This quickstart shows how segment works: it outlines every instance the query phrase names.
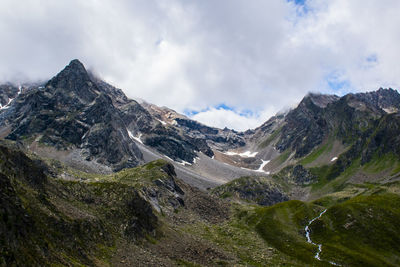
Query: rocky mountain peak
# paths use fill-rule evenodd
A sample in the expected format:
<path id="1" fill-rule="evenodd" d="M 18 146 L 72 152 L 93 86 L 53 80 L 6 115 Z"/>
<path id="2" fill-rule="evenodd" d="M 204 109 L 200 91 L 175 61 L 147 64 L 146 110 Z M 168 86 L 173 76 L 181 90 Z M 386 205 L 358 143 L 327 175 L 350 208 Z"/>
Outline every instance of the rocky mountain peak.
<path id="1" fill-rule="evenodd" d="M 78 60 L 74 59 L 59 73 L 54 77 L 46 84 L 46 88 L 53 89 L 57 89 L 63 91 L 67 93 L 73 92 L 82 100 L 86 102 L 90 102 L 94 100 L 97 95 L 96 91 L 98 91 L 97 86 L 91 81 L 90 77 L 83 64 Z"/>
<path id="2" fill-rule="evenodd" d="M 75 69 L 81 71 L 86 71 L 85 67 L 84 67 L 83 63 L 81 63 L 78 59 L 74 59 L 72 60 L 71 60 L 69 64 L 66 68 L 70 68 Z"/>
<path id="3" fill-rule="evenodd" d="M 339 98 L 338 96 L 334 95 L 328 95 L 316 93 L 310 93 L 305 97 L 307 98 L 314 104 L 319 107 L 322 108 L 328 107 L 327 106 L 327 105 L 338 100 Z"/>
<path id="4" fill-rule="evenodd" d="M 385 112 L 388 113 L 393 113 L 398 111 L 400 107 L 400 94 L 396 90 L 389 88 L 388 89 L 380 88 L 380 90 L 363 93 L 349 94 L 343 97 L 349 104 L 349 105 L 358 109 L 363 109 L 367 106 L 375 111 L 375 113 Z"/>

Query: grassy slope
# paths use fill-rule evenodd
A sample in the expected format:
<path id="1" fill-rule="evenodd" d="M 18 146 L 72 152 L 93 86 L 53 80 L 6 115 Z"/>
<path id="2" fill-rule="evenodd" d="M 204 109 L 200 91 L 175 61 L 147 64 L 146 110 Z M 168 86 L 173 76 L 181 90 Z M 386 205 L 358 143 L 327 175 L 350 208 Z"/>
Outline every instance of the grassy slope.
<path id="1" fill-rule="evenodd" d="M 232 209 L 232 215 L 230 220 L 217 224 L 210 224 L 198 223 L 194 225 L 185 227 L 185 230 L 195 235 L 210 241 L 229 253 L 238 256 L 237 266 L 275 266 L 288 264 L 291 266 L 303 266 L 302 262 L 295 258 L 282 252 L 274 246 L 274 243 L 266 241 L 258 234 L 254 225 L 250 220 L 255 216 L 258 206 L 233 204 Z"/>
<path id="2" fill-rule="evenodd" d="M 326 196 L 322 199 L 309 203 L 297 201 L 288 201 L 264 208 L 258 208 L 248 221 L 265 241 L 271 246 L 295 260 L 299 260 L 305 264 L 326 266 L 329 261 L 352 266 L 396 266 L 400 264 L 400 227 L 398 223 L 400 219 L 400 183 L 396 182 L 387 185 L 371 184 L 364 187 L 351 186 L 340 194 L 336 193 Z M 321 262 L 313 258 L 318 248 L 306 242 L 304 228 L 309 220 L 317 216 L 326 206 L 328 210 L 321 219 L 314 222 L 311 227 L 312 232 L 311 238 L 315 243 L 322 244 Z"/>
<path id="3" fill-rule="evenodd" d="M 37 161 L 33 161 L 21 153 L 16 153 L 3 147 L 0 158 L 1 205 L 0 212 L 0 265 L 7 265 L 12 263 L 20 265 L 51 265 L 56 263 L 60 265 L 107 265 L 115 248 L 116 241 L 121 238 L 132 241 L 144 238 L 151 239 L 158 235 L 160 223 L 149 204 L 138 192 L 139 185 L 148 184 L 154 179 L 164 179 L 168 175 L 160 169 L 167 162 L 157 161 L 138 168 L 125 170 L 112 176 L 90 175 L 82 180 L 69 181 L 48 177 L 43 173 Z M 31 183 L 26 177 L 33 177 Z M 34 174 L 29 174 L 30 170 L 35 170 Z"/>
<path id="4" fill-rule="evenodd" d="M 312 202 L 289 201 L 264 208 L 256 208 L 248 214 L 248 218 L 235 231 L 249 235 L 254 230 L 266 241 L 266 245 L 276 249 L 278 258 L 269 256 L 267 261 L 271 264 L 285 264 L 294 265 L 298 264 L 325 265 L 330 261 L 357 266 L 365 265 L 370 266 L 399 265 L 400 250 L 397 244 L 400 230 L 396 223 L 400 219 L 397 209 L 400 191 L 398 183 L 385 184 L 362 182 L 355 184 L 349 183 L 355 175 L 375 177 L 375 181 L 382 181 L 391 176 L 400 174 L 400 159 L 391 153 L 387 153 L 382 156 L 375 155 L 367 164 L 362 165 L 360 157 L 356 159 L 343 171 L 337 171 L 337 166 L 333 164 L 310 168 L 311 172 L 318 178 L 316 183 L 311 185 L 311 199 L 317 199 Z M 322 220 L 317 220 L 313 225 L 313 240 L 323 243 L 323 250 L 321 257 L 327 261 L 319 262 L 314 257 L 318 248 L 306 242 L 304 228 L 309 220 L 317 215 L 324 207 L 329 208 Z M 332 149 L 332 140 L 329 140 L 301 161 L 302 164 L 309 164 Z M 352 218 L 356 221 L 354 229 L 348 225 L 346 218 Z M 225 240 L 223 235 L 215 229 L 211 233 L 218 238 Z M 289 154 L 287 150 L 279 159 L 283 163 Z M 225 225 L 225 229 L 232 229 L 232 225 L 239 225 L 231 221 L 231 225 Z M 275 179 L 276 183 L 288 186 L 283 181 Z M 242 240 L 249 240 L 242 236 Z M 251 229 L 246 232 L 242 229 Z"/>
<path id="5" fill-rule="evenodd" d="M 313 264 L 318 264 L 318 262 L 313 258 L 317 248 L 307 243 L 303 231 L 305 226 L 309 220 L 316 216 L 321 207 L 294 200 L 275 205 L 271 207 L 258 209 L 255 214 L 249 222 L 254 225 L 256 230 L 260 235 L 264 239 L 275 248 L 289 256 L 304 263 Z"/>
<path id="6" fill-rule="evenodd" d="M 396 266 L 400 264 L 400 227 L 398 223 L 400 219 L 400 182 L 383 184 L 348 185 L 341 191 L 327 195 L 323 198 L 308 203 L 294 200 L 281 203 L 268 207 L 260 207 L 256 205 L 244 205 L 234 204 L 233 215 L 229 221 L 219 224 L 197 224 L 193 227 L 186 226 L 185 230 L 209 240 L 225 250 L 238 256 L 240 265 L 265 266 L 328 266 L 330 261 L 346 266 Z M 315 243 L 322 244 L 321 262 L 314 258 L 318 247 L 306 242 L 304 228 L 312 218 L 316 217 L 325 208 L 329 209 L 322 217 L 311 225 L 311 238 Z"/>
<path id="7" fill-rule="evenodd" d="M 312 228 L 313 232 L 312 238 L 318 243 L 323 243 L 323 250 L 321 257 L 325 259 L 333 260 L 340 263 L 342 262 L 354 266 L 396 266 L 400 264 L 400 226 L 398 223 L 400 219 L 400 196 L 396 194 L 386 193 L 358 196 L 339 204 L 332 206 L 322 218 L 322 220 L 316 221 Z"/>

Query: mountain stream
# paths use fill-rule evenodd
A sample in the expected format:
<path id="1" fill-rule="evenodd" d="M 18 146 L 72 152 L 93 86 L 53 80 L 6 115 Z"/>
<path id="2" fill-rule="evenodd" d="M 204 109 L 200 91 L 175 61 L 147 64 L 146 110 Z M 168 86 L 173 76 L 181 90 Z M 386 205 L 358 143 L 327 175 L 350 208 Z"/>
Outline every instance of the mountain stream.
<path id="1" fill-rule="evenodd" d="M 307 226 L 305 228 L 305 235 L 308 243 L 318 246 L 318 250 L 315 256 L 313 257 L 315 258 L 320 261 L 321 261 L 320 254 L 322 251 L 322 244 L 317 244 L 312 241 L 310 237 L 310 226 L 313 222 L 321 217 L 327 210 L 328 209 L 325 209 L 316 217 L 309 221 Z M 334 262 L 330 261 L 329 263 L 333 265 L 340 266 L 340 265 Z"/>

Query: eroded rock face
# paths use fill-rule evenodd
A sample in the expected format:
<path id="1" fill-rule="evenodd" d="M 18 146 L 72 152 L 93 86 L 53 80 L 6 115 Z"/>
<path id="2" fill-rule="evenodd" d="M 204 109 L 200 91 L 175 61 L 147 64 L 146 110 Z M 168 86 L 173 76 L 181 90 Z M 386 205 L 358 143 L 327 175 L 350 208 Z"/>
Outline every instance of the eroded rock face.
<path id="1" fill-rule="evenodd" d="M 212 157 L 213 153 L 211 148 L 219 150 L 226 150 L 241 147 L 246 144 L 243 133 L 239 133 L 233 130 L 227 129 L 219 129 L 212 127 L 210 127 L 196 121 L 192 120 L 187 117 L 176 112 L 168 108 L 162 107 L 161 108 L 151 104 L 143 103 L 143 106 L 156 118 L 162 123 L 168 125 L 166 126 L 175 128 L 180 132 L 181 132 L 184 138 L 196 146 L 198 150 L 210 157 Z"/>
<path id="2" fill-rule="evenodd" d="M 307 185 L 311 183 L 316 181 L 317 177 L 316 177 L 308 170 L 301 165 L 298 165 L 294 166 L 290 166 L 282 170 L 281 175 L 283 175 L 285 180 L 290 183 L 292 183 L 298 185 Z"/>
<path id="3" fill-rule="evenodd" d="M 314 181 L 316 177 L 313 175 L 306 169 L 301 165 L 296 165 L 293 169 L 292 175 L 293 175 L 295 183 L 297 184 L 304 185 L 309 184 Z"/>
<path id="4" fill-rule="evenodd" d="M 7 84 L 1 84 L 0 87 L 0 105 L 3 107 L 9 104 L 10 100 L 16 98 L 16 97 L 18 94 L 19 90 L 18 86 L 16 86 L 10 83 L 5 83 Z"/>
<path id="5" fill-rule="evenodd" d="M 303 156 L 309 153 L 313 148 L 321 143 L 328 132 L 328 125 L 326 120 L 323 116 L 324 112 L 322 108 L 314 104 L 311 98 L 304 98 L 299 106 L 288 114 L 285 119 L 285 124 L 282 129 L 281 138 L 276 146 L 278 150 L 283 151 L 289 148 L 296 151 L 296 156 L 299 157 Z"/>
<path id="6" fill-rule="evenodd" d="M 270 179 L 265 177 L 260 177 L 256 176 L 254 177 L 243 177 L 235 180 L 225 185 L 220 186 L 214 189 L 213 193 L 223 198 L 228 198 L 232 197 L 253 202 L 263 206 L 270 206 L 290 199 L 288 197 L 281 187 Z"/>

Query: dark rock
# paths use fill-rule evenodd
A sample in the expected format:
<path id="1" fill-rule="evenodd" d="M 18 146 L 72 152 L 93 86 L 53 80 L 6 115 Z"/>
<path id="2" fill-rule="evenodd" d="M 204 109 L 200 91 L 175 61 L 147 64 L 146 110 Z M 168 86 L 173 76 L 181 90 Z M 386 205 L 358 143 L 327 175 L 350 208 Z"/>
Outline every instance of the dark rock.
<path id="1" fill-rule="evenodd" d="M 126 124 L 134 128 L 138 115 L 129 115 L 129 109 L 122 111 L 114 106 L 112 98 L 116 95 L 123 99 L 120 94 L 115 93 L 111 88 L 102 83 L 100 87 L 92 80 L 81 63 L 74 59 L 68 66 L 46 84 L 46 88 L 38 88 L 32 89 L 17 99 L 14 105 L 14 112 L 9 114 L 8 120 L 12 126 L 12 131 L 7 138 L 14 140 L 19 140 L 24 137 L 42 135 L 40 142 L 58 149 L 65 149 L 78 148 L 87 150 L 89 154 L 85 159 L 90 160 L 96 159 L 102 164 L 110 166 L 116 171 L 122 168 L 136 166 L 143 161 L 141 153 L 134 142 L 129 137 Z M 148 114 L 142 107 L 141 112 Z M 129 103 L 130 108 L 135 104 Z M 137 120 L 142 124 L 148 123 Z"/>
<path id="2" fill-rule="evenodd" d="M 30 185 L 36 188 L 42 188 L 47 179 L 46 174 L 52 173 L 43 162 L 39 161 L 34 161 L 27 157 L 23 152 L 19 151 L 14 151 L 4 146 L 0 146 L 0 171 L 8 177 L 12 177 L 16 179 L 22 179 Z"/>
<path id="3" fill-rule="evenodd" d="M 126 223 L 124 231 L 125 236 L 126 236 L 133 241 L 137 240 L 138 238 L 142 238 L 148 233 L 155 231 L 158 226 L 158 218 L 153 213 L 151 205 L 137 194 L 136 192 L 132 192 L 136 195 L 133 197 L 126 204 L 130 215 Z"/>
<path id="4" fill-rule="evenodd" d="M 57 75 L 53 78 L 45 85 L 46 89 L 53 93 L 55 97 L 64 98 L 65 93 L 72 93 L 77 96 L 79 100 L 85 103 L 91 102 L 97 97 L 97 93 L 98 89 L 95 83 L 93 83 L 88 74 L 85 68 L 82 63 L 78 59 L 74 59 Z"/>
<path id="5" fill-rule="evenodd" d="M 285 201 L 290 200 L 286 194 L 280 186 L 268 178 L 255 176 L 256 177 L 243 177 L 232 181 L 224 185 L 219 186 L 212 190 L 212 192 L 220 197 L 224 198 L 231 197 L 235 197 L 244 200 L 251 201 L 263 206 L 269 206 Z"/>
<path id="6" fill-rule="evenodd" d="M 276 146 L 281 152 L 289 148 L 296 151 L 295 157 L 301 157 L 309 153 L 313 148 L 321 143 L 328 132 L 327 124 L 323 115 L 323 109 L 320 107 L 314 104 L 310 97 L 306 97 L 301 102 L 297 108 L 288 113 L 285 119 L 286 124 L 283 126 L 280 139 Z"/>
<path id="7" fill-rule="evenodd" d="M 293 169 L 292 175 L 293 175 L 295 183 L 301 185 L 305 185 L 309 184 L 315 180 L 313 179 L 317 178 L 314 176 L 306 169 L 301 165 L 296 165 Z"/>
<path id="8" fill-rule="evenodd" d="M 159 136 L 161 135 L 150 135 L 152 136 L 147 136 L 144 142 L 147 145 L 156 148 L 158 151 L 174 160 L 183 160 L 193 164 L 193 160 L 196 156 L 195 151 L 196 147 L 194 145 L 187 142 L 179 138 L 175 138 L 167 135 Z"/>

